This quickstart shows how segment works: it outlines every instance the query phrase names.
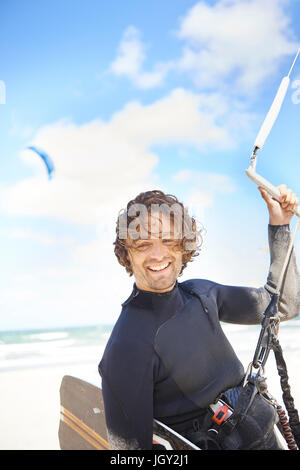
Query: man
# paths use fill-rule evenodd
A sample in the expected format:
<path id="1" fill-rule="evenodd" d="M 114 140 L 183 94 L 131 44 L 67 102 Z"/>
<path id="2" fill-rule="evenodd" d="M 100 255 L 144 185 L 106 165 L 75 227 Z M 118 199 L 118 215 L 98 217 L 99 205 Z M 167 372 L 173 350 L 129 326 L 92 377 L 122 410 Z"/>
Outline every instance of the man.
<path id="1" fill-rule="evenodd" d="M 259 188 L 269 210 L 269 239 L 271 262 L 267 283 L 263 288 L 224 286 L 208 280 L 196 279 L 179 283 L 177 279 L 191 260 L 198 254 L 202 234 L 197 229 L 195 221 L 175 196 L 167 195 L 160 191 L 147 191 L 128 203 L 127 208 L 118 218 L 115 252 L 119 262 L 135 280 L 132 294 L 122 305 L 122 311 L 109 340 L 98 368 L 101 376 L 110 449 L 152 449 L 152 432 L 153 418 L 158 419 L 195 442 L 207 448 L 223 448 L 221 443 L 210 443 L 207 434 L 208 407 L 222 394 L 231 397 L 239 390 L 244 377 L 244 369 L 221 328 L 220 321 L 243 324 L 261 324 L 261 314 L 269 303 L 277 283 L 290 239 L 289 224 L 299 200 L 292 191 L 282 184 L 279 188 L 281 195 L 280 203 L 270 198 L 265 191 Z M 258 403 L 250 409 L 249 415 L 258 430 L 251 441 L 249 432 L 241 429 L 238 446 L 231 448 L 274 449 L 279 448 L 273 433 L 275 418 L 267 405 Z M 285 278 L 279 303 L 279 315 L 282 321 L 297 316 L 300 303 L 300 280 L 294 253 L 292 253 Z M 230 440 L 223 445 L 228 449 L 232 445 Z"/>

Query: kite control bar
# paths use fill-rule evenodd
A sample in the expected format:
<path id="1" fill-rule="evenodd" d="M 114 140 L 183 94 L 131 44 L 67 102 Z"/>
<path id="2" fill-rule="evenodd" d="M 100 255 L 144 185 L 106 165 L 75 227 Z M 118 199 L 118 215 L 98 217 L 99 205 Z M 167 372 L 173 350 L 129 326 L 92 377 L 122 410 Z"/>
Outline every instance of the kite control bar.
<path id="1" fill-rule="evenodd" d="M 280 194 L 279 190 L 264 178 L 256 173 L 256 167 L 257 151 L 262 148 L 278 116 L 290 82 L 290 75 L 300 52 L 300 48 L 299 48 L 289 72 L 288 75 L 283 78 L 279 87 L 277 93 L 265 119 L 256 138 L 254 146 L 254 150 L 251 157 L 251 163 L 249 167 L 246 171 L 247 176 L 256 184 L 264 189 L 275 199 L 279 201 L 280 199 Z M 300 208 L 299 206 L 293 211 L 300 218 Z"/>
<path id="2" fill-rule="evenodd" d="M 253 157 L 252 163 L 246 171 L 247 176 L 258 186 L 264 189 L 275 199 L 279 201 L 281 196 L 280 192 L 277 187 L 276 187 L 260 175 L 255 171 L 255 165 L 253 165 L 254 159 Z M 293 211 L 299 218 L 300 216 L 300 206 L 298 205 L 296 209 Z M 256 155 L 255 158 L 256 160 Z"/>

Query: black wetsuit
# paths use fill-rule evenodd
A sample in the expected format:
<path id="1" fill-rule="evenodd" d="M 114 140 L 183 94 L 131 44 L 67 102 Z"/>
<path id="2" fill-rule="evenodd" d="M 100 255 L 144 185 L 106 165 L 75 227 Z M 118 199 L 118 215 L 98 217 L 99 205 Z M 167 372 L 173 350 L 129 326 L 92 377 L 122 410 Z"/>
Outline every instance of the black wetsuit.
<path id="1" fill-rule="evenodd" d="M 256 324 L 261 322 L 261 314 L 269 303 L 270 293 L 275 286 L 289 239 L 289 226 L 270 226 L 269 231 L 271 263 L 267 286 L 258 288 L 226 286 L 205 280 L 195 279 L 176 284 L 171 291 L 160 294 L 138 290 L 134 284 L 133 292 L 127 301 L 123 303 L 123 309 L 111 335 L 99 366 L 101 377 L 110 447 L 117 449 L 152 449 L 152 425 L 154 417 L 177 429 L 185 422 L 205 415 L 207 406 L 222 392 L 241 383 L 244 373 L 244 369 L 221 328 L 220 321 L 242 324 Z M 293 254 L 288 270 L 279 309 L 284 320 L 298 315 L 299 297 L 299 275 Z"/>

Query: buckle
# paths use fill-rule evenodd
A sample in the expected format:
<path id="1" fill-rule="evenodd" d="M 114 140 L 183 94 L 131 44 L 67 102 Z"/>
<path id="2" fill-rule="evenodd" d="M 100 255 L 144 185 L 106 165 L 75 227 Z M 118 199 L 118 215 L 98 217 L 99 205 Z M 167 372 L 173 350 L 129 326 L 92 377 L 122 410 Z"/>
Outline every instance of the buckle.
<path id="1" fill-rule="evenodd" d="M 224 404 L 219 408 L 217 410 L 212 417 L 212 419 L 216 424 L 221 425 L 225 419 L 226 420 L 230 415 L 229 411 L 229 407 L 225 404 Z"/>

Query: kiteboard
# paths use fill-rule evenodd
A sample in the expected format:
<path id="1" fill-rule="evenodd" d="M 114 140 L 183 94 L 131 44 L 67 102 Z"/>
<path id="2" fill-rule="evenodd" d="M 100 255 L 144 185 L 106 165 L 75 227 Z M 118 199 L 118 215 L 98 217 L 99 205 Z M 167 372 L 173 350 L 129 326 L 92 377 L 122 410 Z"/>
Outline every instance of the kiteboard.
<path id="1" fill-rule="evenodd" d="M 60 388 L 60 403 L 61 407 L 58 437 L 61 450 L 109 450 L 105 417 L 104 405 L 101 388 L 75 377 L 67 375 L 63 377 Z M 153 420 L 153 450 L 200 450 L 197 446 L 158 420 Z"/>

